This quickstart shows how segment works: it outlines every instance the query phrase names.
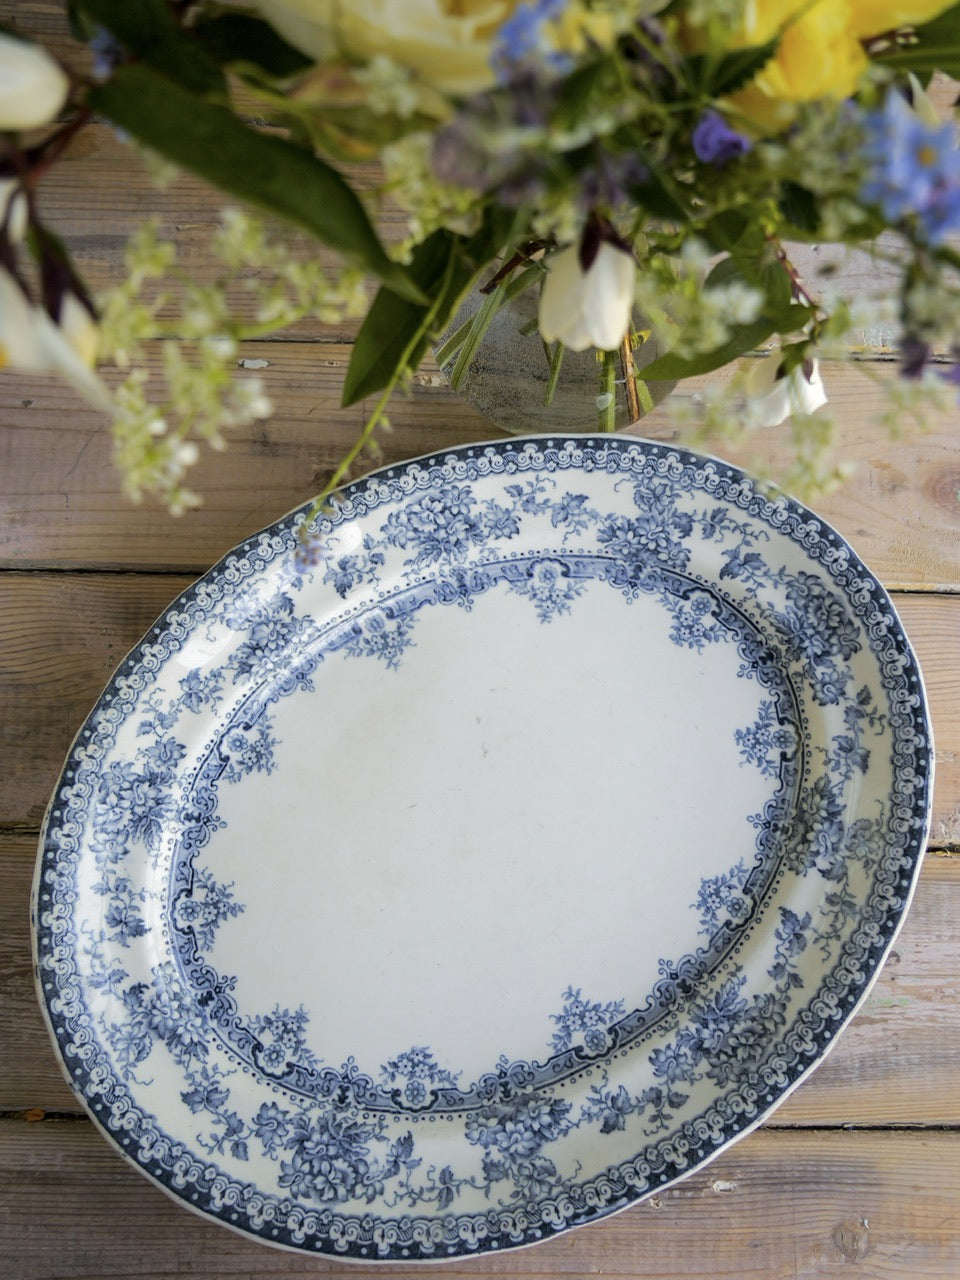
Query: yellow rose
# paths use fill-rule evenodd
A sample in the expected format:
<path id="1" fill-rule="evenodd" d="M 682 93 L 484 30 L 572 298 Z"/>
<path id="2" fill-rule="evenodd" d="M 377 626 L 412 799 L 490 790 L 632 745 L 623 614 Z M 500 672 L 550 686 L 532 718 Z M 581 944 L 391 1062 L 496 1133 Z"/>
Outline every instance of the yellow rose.
<path id="1" fill-rule="evenodd" d="M 494 82 L 490 61 L 496 31 L 515 9 L 520 0 L 256 0 L 260 13 L 289 43 L 320 62 L 342 54 L 366 60 L 381 54 L 414 73 L 423 82 L 445 93 L 460 96 L 486 89 Z"/>

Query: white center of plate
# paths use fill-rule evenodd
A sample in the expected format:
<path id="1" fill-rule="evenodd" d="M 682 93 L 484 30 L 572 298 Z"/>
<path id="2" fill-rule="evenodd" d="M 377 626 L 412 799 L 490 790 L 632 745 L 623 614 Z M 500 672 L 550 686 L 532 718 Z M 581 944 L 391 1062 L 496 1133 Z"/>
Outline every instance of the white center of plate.
<path id="1" fill-rule="evenodd" d="M 777 785 L 742 760 L 733 734 L 755 722 L 764 690 L 740 677 L 736 642 L 707 644 L 701 653 L 671 641 L 669 612 L 648 596 L 629 603 L 613 588 L 593 581 L 567 614 L 541 624 L 529 602 L 501 587 L 478 598 L 471 612 L 449 605 L 422 608 L 398 670 L 376 660 L 332 654 L 314 672 L 315 693 L 299 692 L 275 703 L 276 769 L 221 790 L 220 814 L 228 824 L 199 856 L 221 883 L 232 883 L 244 913 L 221 923 L 209 958 L 220 972 L 237 976 L 236 1000 L 246 1019 L 301 1006 L 309 1016 L 307 1043 L 324 1064 L 339 1067 L 350 1057 L 376 1078 L 381 1064 L 412 1046 L 423 1046 L 466 1087 L 499 1058 L 546 1060 L 566 988 L 580 989 L 587 1000 L 641 1006 L 657 978 L 659 961 L 690 953 L 705 942 L 695 904 L 702 879 L 754 861 L 755 833 L 748 821 Z"/>

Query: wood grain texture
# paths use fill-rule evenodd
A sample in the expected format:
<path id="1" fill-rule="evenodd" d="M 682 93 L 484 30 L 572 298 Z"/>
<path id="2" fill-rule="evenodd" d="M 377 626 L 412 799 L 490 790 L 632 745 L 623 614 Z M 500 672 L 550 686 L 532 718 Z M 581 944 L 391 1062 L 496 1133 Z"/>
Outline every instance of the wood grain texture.
<path id="1" fill-rule="evenodd" d="M 124 278 L 123 253 L 129 237 L 148 214 L 156 219 L 159 237 L 177 245 L 178 262 L 198 281 L 210 282 L 220 273 L 209 251 L 209 236 L 220 220 L 223 208 L 239 203 L 186 172 L 158 188 L 138 152 L 120 139 L 108 124 L 94 124 L 85 129 L 68 152 L 65 160 L 47 175 L 42 186 L 42 213 L 52 226 L 68 229 L 71 253 L 84 278 L 93 290 L 104 290 Z M 786 246 L 789 258 L 813 296 L 840 294 L 851 297 L 889 298 L 899 282 L 900 268 L 895 262 L 898 244 L 892 236 L 882 238 L 874 251 L 840 246 L 795 244 Z M 340 166 L 353 187 L 367 200 L 382 239 L 389 245 L 399 244 L 408 234 L 407 214 L 384 194 L 382 174 L 377 164 Z M 356 328 L 348 323 L 327 325 L 314 318 L 303 318 L 284 331 L 284 337 L 314 339 L 349 334 Z M 284 228 L 283 237 L 302 259 L 320 258 L 335 275 L 339 258 L 306 235 Z M 862 345 L 875 354 L 891 352 L 893 339 L 888 321 L 853 332 L 850 344 Z M 234 297 L 236 314 L 250 320 L 254 313 L 249 297 L 239 288 Z"/>
<path id="2" fill-rule="evenodd" d="M 0 826 L 37 829 L 69 745 L 116 665 L 191 579 L 182 576 L 117 574 L 0 573 L 0 722 L 5 726 L 0 742 Z M 933 709 L 937 762 L 933 834 L 936 844 L 960 844 L 960 596 L 905 594 L 895 600 L 919 656 Z"/>
<path id="3" fill-rule="evenodd" d="M 203 507 L 174 520 L 154 505 L 132 506 L 121 497 L 105 423 L 57 381 L 5 373 L 0 380 L 0 567 L 149 568 L 201 572 L 238 541 L 315 495 L 359 433 L 366 406 L 341 409 L 339 401 L 349 345 L 275 343 L 251 343 L 245 357 L 269 362 L 260 372 L 277 411 L 271 420 L 234 435 L 225 453 L 205 454 L 191 483 L 204 497 Z M 850 365 L 825 370 L 838 427 L 840 455 L 855 465 L 854 475 L 839 490 L 816 501 L 816 513 L 837 528 L 889 588 L 960 590 L 960 411 L 952 408 L 933 418 L 926 434 L 904 428 L 904 439 L 894 440 L 876 423 L 884 405 L 883 380 L 897 376 L 892 364 L 874 368 L 879 384 Z M 396 396 L 391 409 L 392 433 L 381 436 L 384 465 L 503 435 L 444 386 L 440 374 L 426 366 L 408 396 Z M 786 465 L 785 432 L 761 432 L 740 448 L 714 446 L 728 461 L 782 475 Z M 663 406 L 641 422 L 638 431 L 660 441 L 677 442 L 677 433 Z M 696 395 L 703 382 L 687 387 L 682 396 Z"/>
<path id="4" fill-rule="evenodd" d="M 960 857 L 929 856 L 923 868 L 917 892 L 902 931 L 872 993 L 823 1063 L 771 1118 L 774 1125 L 881 1124 L 960 1125 L 960 1090 L 957 1086 L 957 1064 L 960 1060 L 960 1007 L 955 997 L 956 953 L 955 922 L 960 916 Z M 0 837 L 0 1111 L 38 1109 L 78 1112 L 81 1108 L 61 1076 L 34 994 L 28 924 L 35 841 L 29 837 Z"/>
<path id="5" fill-rule="evenodd" d="M 60 1073 L 34 994 L 28 918 L 36 829 L 69 743 L 117 662 L 180 590 L 232 546 L 315 493 L 359 431 L 368 405 L 343 410 L 338 402 L 356 323 L 325 325 L 308 318 L 270 342 L 245 344 L 243 357 L 269 362 L 261 372 L 278 411 L 273 419 L 237 435 L 224 454 L 205 456 L 195 475 L 205 506 L 176 521 L 152 506 L 131 507 L 121 496 L 104 422 L 54 379 L 0 375 L 0 832 L 0 988 L 0 1275 L 5 1280 L 142 1280 L 423 1275 L 426 1269 L 356 1267 L 272 1251 L 184 1212 L 121 1160 L 85 1119 Z M 952 852 L 926 858 L 913 907 L 876 986 L 824 1062 L 763 1127 L 679 1187 L 601 1223 L 522 1252 L 445 1266 L 434 1275 L 643 1280 L 806 1280 L 833 1276 L 880 1280 L 954 1280 L 960 1273 L 960 1006 L 956 998 L 960 883 L 960 410 L 951 405 L 932 419 L 930 432 L 889 439 L 878 425 L 894 363 L 877 357 L 861 366 L 824 369 L 841 455 L 858 465 L 850 482 L 815 504 L 888 586 L 902 590 L 895 600 L 923 664 L 938 741 L 933 843 Z M 88 129 L 40 187 L 41 208 L 97 289 L 122 278 L 125 237 L 151 212 L 193 279 L 211 279 L 214 270 L 205 247 L 224 198 L 188 175 L 158 192 L 138 159 L 104 124 Z M 496 430 L 450 392 L 429 362 L 391 409 L 395 432 L 382 440 L 386 463 L 498 436 Z M 77 66 L 90 60 L 68 37 L 64 0 L 0 0 L 0 19 L 47 41 Z M 894 272 L 868 255 L 839 253 L 838 283 L 863 297 L 890 294 Z M 783 430 L 761 433 L 745 447 L 711 446 L 737 464 L 783 473 Z M 838 253 L 816 244 L 790 253 L 814 293 L 826 286 Z M 677 436 L 665 407 L 638 430 L 671 443 Z M 403 234 L 399 212 L 384 206 L 379 222 L 386 241 Z M 891 336 L 879 322 L 863 337 L 882 357 Z M 674 400 L 701 393 L 712 379 L 687 384 Z M 368 168 L 351 175 L 370 191 L 378 176 Z M 234 293 L 238 312 L 250 312 L 241 284 Z M 45 1111 L 68 1118 L 27 1121 Z"/>
<path id="6" fill-rule="evenodd" d="M 37 829 L 69 745 L 115 667 L 190 579 L 165 577 L 81 575 L 73 576 L 0 574 L 0 722 L 3 726 L 0 754 L 0 825 Z"/>
<path id="7" fill-rule="evenodd" d="M 883 1280 L 905 1277 L 949 1280 L 960 1271 L 960 1146 L 952 1134 L 803 1133 L 760 1132 L 745 1139 L 685 1182 L 605 1221 L 506 1255 L 449 1263 L 434 1273 L 448 1278 L 490 1276 L 582 1280 L 596 1275 L 632 1280 L 800 1280 L 836 1276 Z M 371 1267 L 275 1251 L 187 1213 L 127 1165 L 83 1122 L 26 1122 L 0 1121 L 0 1273 L 19 1280 L 165 1280 L 188 1275 L 220 1280 L 248 1280 L 252 1277 L 360 1277 L 425 1275 L 428 1268 L 383 1264 Z"/>

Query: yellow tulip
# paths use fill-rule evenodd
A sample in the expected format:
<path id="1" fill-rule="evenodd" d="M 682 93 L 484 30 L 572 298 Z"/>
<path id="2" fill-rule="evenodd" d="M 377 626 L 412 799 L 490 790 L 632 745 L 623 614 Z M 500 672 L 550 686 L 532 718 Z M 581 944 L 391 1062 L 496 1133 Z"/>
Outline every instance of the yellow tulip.
<path id="1" fill-rule="evenodd" d="M 851 30 L 848 6 L 835 0 L 819 0 L 785 28 L 775 55 L 756 77 L 757 86 L 770 97 L 795 102 L 809 101 L 824 97 L 846 98 L 854 91 L 868 62 L 859 41 Z"/>
<path id="2" fill-rule="evenodd" d="M 778 129 L 789 123 L 799 103 L 830 97 L 840 100 L 853 94 L 869 62 L 854 30 L 849 0 L 819 0 L 808 6 L 801 0 L 757 0 L 746 8 L 745 18 L 734 40 L 736 46 L 760 46 L 781 33 L 776 52 L 747 87 L 730 97 L 730 105 L 762 130 Z"/>

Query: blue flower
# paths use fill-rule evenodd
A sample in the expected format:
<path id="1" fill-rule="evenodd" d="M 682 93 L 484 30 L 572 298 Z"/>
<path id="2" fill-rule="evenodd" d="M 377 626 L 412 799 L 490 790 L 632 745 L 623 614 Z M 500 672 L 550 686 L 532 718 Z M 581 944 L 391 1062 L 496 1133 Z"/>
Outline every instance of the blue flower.
<path id="1" fill-rule="evenodd" d="M 158 738 L 143 754 L 144 758 L 153 764 L 159 771 L 178 764 L 186 754 L 186 749 L 182 744 L 171 738 Z"/>
<path id="2" fill-rule="evenodd" d="M 530 2 L 518 5 L 511 16 L 500 27 L 496 44 L 491 59 L 491 64 L 499 79 L 506 81 L 519 66 L 532 60 L 543 61 L 562 72 L 570 61 L 552 49 L 544 38 L 544 25 L 560 15 L 567 0 L 530 0 Z"/>
<path id="3" fill-rule="evenodd" d="M 100 848 L 116 856 L 121 856 L 131 844 L 141 840 L 150 851 L 159 848 L 164 824 L 173 812 L 173 800 L 168 789 L 174 773 L 169 769 L 151 767 L 140 773 L 128 762 L 113 762 L 104 770 L 99 783 L 95 819 L 96 838 Z"/>
<path id="4" fill-rule="evenodd" d="M 860 191 L 862 199 L 879 207 L 884 216 L 894 222 L 914 216 L 925 239 L 932 244 L 941 243 L 950 232 L 960 229 L 960 158 L 952 124 L 932 125 L 922 120 L 908 105 L 898 92 L 888 94 L 882 110 L 871 113 L 865 119 L 867 142 L 864 154 L 868 165 L 868 176 Z"/>
<path id="5" fill-rule="evenodd" d="M 181 1098 L 194 1114 L 205 1110 L 217 1113 L 229 1097 L 229 1090 L 224 1089 L 217 1081 L 204 1073 L 205 1078 L 194 1089 L 187 1091 L 181 1091 Z"/>
<path id="6" fill-rule="evenodd" d="M 263 1103 L 253 1119 L 254 1134 L 261 1142 L 266 1152 L 272 1155 L 283 1143 L 287 1135 L 288 1129 L 287 1121 L 288 1113 L 280 1108 L 276 1103 Z"/>
<path id="7" fill-rule="evenodd" d="M 728 920 L 740 920 L 748 913 L 749 905 L 742 892 L 748 873 L 742 859 L 728 873 L 702 879 L 695 907 L 700 915 L 700 933 L 710 935 Z"/>
<path id="8" fill-rule="evenodd" d="M 692 145 L 697 158 L 703 163 L 721 167 L 748 151 L 751 145 L 749 139 L 732 129 L 718 112 L 712 110 L 705 113 L 699 120 L 692 133 Z"/>
<path id="9" fill-rule="evenodd" d="M 788 604 L 779 619 L 785 644 L 792 656 L 800 660 L 806 660 L 813 666 L 823 665 L 828 658 L 839 656 L 847 660 L 860 650 L 859 628 L 849 615 L 841 598 L 826 587 L 815 575 L 799 572 L 788 582 L 786 592 Z"/>
<path id="10" fill-rule="evenodd" d="M 699 1047 L 690 1032 L 680 1036 L 675 1042 L 653 1050 L 650 1060 L 655 1076 L 665 1080 L 670 1085 L 678 1081 L 691 1081 L 696 1079 L 696 1068 L 699 1058 Z"/>
<path id="11" fill-rule="evenodd" d="M 520 523 L 516 513 L 489 499 L 485 504 L 484 523 L 487 534 L 492 538 L 512 538 L 520 532 Z"/>
<path id="12" fill-rule="evenodd" d="M 484 530 L 474 511 L 475 497 L 469 486 L 448 484 L 409 505 L 405 510 L 392 512 L 381 530 L 388 544 L 404 549 L 411 547 L 417 554 L 408 563 L 418 568 L 445 560 L 463 560 L 472 547 L 484 541 Z"/>
<path id="13" fill-rule="evenodd" d="M 527 1094 L 507 1103 L 492 1106 L 470 1116 L 466 1125 L 466 1135 L 469 1142 L 491 1152 L 495 1151 L 511 1165 L 528 1160 L 539 1153 L 543 1146 L 552 1143 L 568 1132 L 572 1125 L 568 1115 L 571 1108 L 569 1103 L 558 1099 L 548 1099 L 536 1094 Z"/>
<path id="14" fill-rule="evenodd" d="M 281 1076 L 286 1073 L 288 1066 L 288 1052 L 286 1046 L 280 1041 L 273 1042 L 255 1049 L 255 1058 L 262 1071 L 271 1076 Z"/>
<path id="15" fill-rule="evenodd" d="M 564 1005 L 560 1014 L 550 1015 L 559 1028 L 553 1039 L 553 1050 L 558 1053 L 567 1050 L 578 1038 L 582 1038 L 588 1051 L 598 1053 L 607 1050 L 610 1042 L 607 1030 L 616 1020 L 624 1016 L 624 1004 L 622 1000 L 612 1001 L 602 1004 L 584 999 L 579 988 L 568 987 L 564 994 Z"/>
<path id="16" fill-rule="evenodd" d="M 139 937 L 147 934 L 147 927 L 133 904 L 114 897 L 104 919 L 106 926 L 113 931 L 111 939 L 127 946 L 131 938 Z"/>

